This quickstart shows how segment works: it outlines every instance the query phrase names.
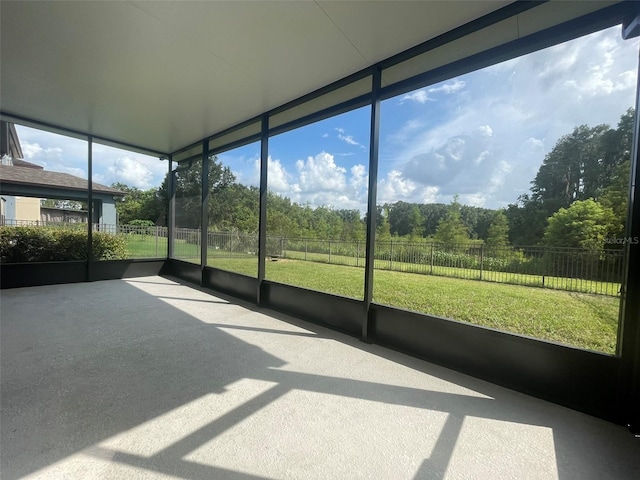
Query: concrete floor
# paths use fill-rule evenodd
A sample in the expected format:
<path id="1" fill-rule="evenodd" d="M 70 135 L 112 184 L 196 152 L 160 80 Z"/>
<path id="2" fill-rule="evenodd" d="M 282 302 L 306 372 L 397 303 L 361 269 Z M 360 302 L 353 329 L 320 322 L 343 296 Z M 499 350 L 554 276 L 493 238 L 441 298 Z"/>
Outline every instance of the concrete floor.
<path id="1" fill-rule="evenodd" d="M 23 478 L 89 479 L 93 478 L 270 479 L 632 479 L 640 479 L 640 444 L 624 428 L 542 401 L 322 328 L 210 294 L 158 276 L 138 279 L 16 289 L 1 291 L 1 475 L 4 480 Z"/>

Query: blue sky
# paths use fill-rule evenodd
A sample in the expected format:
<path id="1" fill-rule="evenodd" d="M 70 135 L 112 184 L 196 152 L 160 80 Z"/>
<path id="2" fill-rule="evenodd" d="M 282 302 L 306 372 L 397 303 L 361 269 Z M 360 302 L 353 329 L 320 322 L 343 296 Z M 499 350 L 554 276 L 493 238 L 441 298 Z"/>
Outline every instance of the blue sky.
<path id="1" fill-rule="evenodd" d="M 419 203 L 448 202 L 457 194 L 463 203 L 492 208 L 505 206 L 527 191 L 543 159 L 560 137 L 582 124 L 595 125 L 605 122 L 614 128 L 621 114 L 634 105 L 638 56 L 638 39 L 622 41 L 619 26 L 386 100 L 382 103 L 380 158 L 378 182 L 378 204 L 400 200 Z M 270 138 L 269 149 L 269 188 L 299 203 L 366 210 L 369 140 L 369 106 Z M 94 152 L 94 180 L 107 185 L 117 181 L 144 189 L 161 185 L 168 164 L 153 158 L 96 144 Z M 23 127 L 17 127 L 26 158 L 47 168 L 86 177 L 86 146 L 83 142 Z M 219 155 L 243 184 L 258 185 L 259 147 L 257 143 Z"/>

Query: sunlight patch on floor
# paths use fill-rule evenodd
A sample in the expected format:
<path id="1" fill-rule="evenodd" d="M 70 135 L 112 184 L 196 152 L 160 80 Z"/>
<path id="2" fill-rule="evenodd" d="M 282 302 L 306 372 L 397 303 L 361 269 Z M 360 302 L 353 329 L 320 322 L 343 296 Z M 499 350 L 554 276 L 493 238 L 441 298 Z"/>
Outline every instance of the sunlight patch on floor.
<path id="1" fill-rule="evenodd" d="M 300 390 L 291 390 L 244 421 L 209 441 L 185 457 L 186 460 L 223 468 L 234 468 L 247 474 L 284 478 L 323 478 L 324 469 L 330 464 L 332 478 L 392 478 L 400 472 L 418 467 L 434 446 L 447 414 L 414 407 L 387 404 L 380 402 Z"/>
<path id="2" fill-rule="evenodd" d="M 504 479 L 521 477 L 523 472 L 527 472 L 527 478 L 550 480 L 559 479 L 555 450 L 553 429 L 549 427 L 485 418 L 466 416 L 456 440 L 447 471 L 447 478 L 466 478 L 473 471 L 473 478 L 496 478 Z"/>

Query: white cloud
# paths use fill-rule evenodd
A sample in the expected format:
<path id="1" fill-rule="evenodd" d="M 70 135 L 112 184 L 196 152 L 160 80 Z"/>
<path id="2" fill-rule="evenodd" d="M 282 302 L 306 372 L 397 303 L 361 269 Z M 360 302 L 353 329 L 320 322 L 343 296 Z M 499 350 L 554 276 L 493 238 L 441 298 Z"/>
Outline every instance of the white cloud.
<path id="1" fill-rule="evenodd" d="M 435 186 L 425 186 L 406 178 L 402 173 L 396 170 L 392 170 L 387 173 L 386 177 L 378 181 L 378 189 L 377 204 L 393 203 L 399 200 L 416 203 L 433 203 L 437 201 L 439 188 Z"/>
<path id="2" fill-rule="evenodd" d="M 276 193 L 285 194 L 290 193 L 291 187 L 289 180 L 292 176 L 287 173 L 285 168 L 279 160 L 273 159 L 269 155 L 268 160 L 268 188 Z M 259 167 L 259 159 L 256 161 Z"/>
<path id="3" fill-rule="evenodd" d="M 460 196 L 460 203 L 472 206 L 479 207 L 485 207 L 486 201 L 486 196 L 482 193 L 471 193 L 473 194 L 468 194 Z"/>
<path id="4" fill-rule="evenodd" d="M 25 161 L 26 159 L 45 167 L 49 163 L 56 163 L 61 161 L 63 152 L 62 148 L 56 146 L 44 148 L 38 143 L 31 143 L 27 141 L 21 141 L 21 146 Z"/>
<path id="5" fill-rule="evenodd" d="M 465 81 L 458 79 L 454 79 L 436 87 L 425 88 L 414 91 L 402 97 L 400 104 L 404 103 L 406 101 L 413 101 L 420 104 L 424 104 L 430 101 L 435 101 L 437 100 L 428 94 L 436 94 L 440 93 L 449 94 L 455 93 L 461 90 L 465 87 L 466 83 Z"/>
<path id="6" fill-rule="evenodd" d="M 364 149 L 366 147 L 355 140 L 352 135 L 348 135 L 344 134 L 346 133 L 344 129 L 340 128 L 336 128 L 335 130 L 339 132 L 338 133 L 337 137 L 341 140 L 348 144 L 356 146 L 358 146 Z"/>
<path id="7" fill-rule="evenodd" d="M 98 173 L 94 176 L 94 180 L 104 184 L 109 185 L 118 182 L 144 190 L 154 187 L 154 174 L 148 166 L 134 158 L 126 155 L 112 159 L 107 162 L 102 162 L 102 173 Z"/>
<path id="8" fill-rule="evenodd" d="M 307 193 L 316 193 L 322 191 L 342 192 L 346 184 L 346 168 L 337 166 L 334 160 L 334 156 L 326 152 L 322 152 L 314 157 L 308 156 L 306 161 L 300 160 L 296 161 L 296 167 L 298 171 L 299 183 L 301 190 Z"/>
<path id="9" fill-rule="evenodd" d="M 488 125 L 482 125 L 478 127 L 478 131 L 480 135 L 484 136 L 489 137 L 493 136 L 493 132 L 492 128 Z"/>
<path id="10" fill-rule="evenodd" d="M 287 197 L 300 204 L 308 204 L 313 207 L 324 206 L 342 209 L 359 209 L 363 214 L 366 210 L 367 198 L 368 177 L 365 166 L 360 164 L 354 165 L 348 169 L 336 163 L 335 156 L 323 151 L 316 155 L 297 160 L 295 164 L 295 171 L 288 171 L 279 159 L 269 159 L 268 186 L 269 190 Z"/>
<path id="11" fill-rule="evenodd" d="M 387 136 L 385 140 L 386 142 L 404 146 L 413 140 L 414 136 L 424 130 L 427 125 L 425 121 L 420 118 L 416 118 L 407 121 L 397 130 Z"/>
<path id="12" fill-rule="evenodd" d="M 455 93 L 461 90 L 465 87 L 466 83 L 465 81 L 459 79 L 455 79 L 446 82 L 438 87 L 433 87 L 428 90 L 429 93 L 437 93 L 441 92 L 447 94 Z"/>
<path id="13" fill-rule="evenodd" d="M 403 102 L 406 100 L 410 101 L 414 101 L 421 104 L 425 104 L 428 101 L 434 101 L 428 95 L 425 89 L 421 89 L 413 92 L 402 97 L 401 102 Z"/>
<path id="14" fill-rule="evenodd" d="M 51 133 L 36 129 L 16 125 L 16 130 L 18 134 L 25 159 L 42 166 L 47 170 L 66 173 L 83 178 L 87 178 L 88 156 L 88 141 Z M 156 158 L 95 143 L 93 143 L 93 180 L 106 185 L 119 182 L 142 189 L 146 189 L 159 186 L 167 173 L 167 163 Z"/>
<path id="15" fill-rule="evenodd" d="M 79 140 L 21 126 L 15 126 L 19 137 L 24 159 L 32 163 L 42 166 L 45 170 L 66 173 L 83 178 L 87 178 L 87 143 Z"/>
<path id="16" fill-rule="evenodd" d="M 251 145 L 217 155 L 217 161 L 223 165 L 230 168 L 238 183 L 248 186 L 259 186 L 260 174 L 260 148 L 258 143 Z"/>
<path id="17" fill-rule="evenodd" d="M 363 188 L 367 188 L 368 184 L 368 177 L 365 165 L 358 164 L 353 166 L 352 166 L 350 170 L 351 174 L 350 184 L 357 189 Z"/>
<path id="18" fill-rule="evenodd" d="M 614 28 L 495 66 L 422 90 L 430 98 L 437 94 L 461 92 L 454 96 L 438 98 L 438 103 L 424 107 L 422 114 L 406 117 L 416 109 L 400 111 L 395 125 L 389 121 L 384 122 L 381 149 L 381 193 L 398 195 L 392 201 L 415 197 L 422 187 L 437 187 L 439 201 L 455 194 L 468 203 L 495 208 L 514 202 L 520 194 L 527 192 L 541 162 L 560 137 L 582 124 L 595 125 L 605 123 L 615 127 L 620 117 L 635 101 L 638 40 L 625 41 L 620 38 L 619 29 Z M 405 109 L 396 101 L 386 108 Z"/>
<path id="19" fill-rule="evenodd" d="M 486 185 L 486 176 L 490 174 L 496 161 L 496 156 L 492 154 L 493 136 L 486 134 L 491 131 L 491 127 L 483 125 L 471 131 L 448 137 L 441 145 L 433 146 L 430 150 L 414 154 L 404 164 L 400 171 L 403 176 L 423 185 L 439 187 L 439 191 L 444 194 L 471 193 Z"/>

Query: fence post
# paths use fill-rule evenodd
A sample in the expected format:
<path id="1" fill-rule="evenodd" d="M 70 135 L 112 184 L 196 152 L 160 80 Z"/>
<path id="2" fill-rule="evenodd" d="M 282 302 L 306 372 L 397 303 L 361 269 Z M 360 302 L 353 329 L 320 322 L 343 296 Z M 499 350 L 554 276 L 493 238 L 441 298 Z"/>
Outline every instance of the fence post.
<path id="1" fill-rule="evenodd" d="M 157 258 L 158 254 L 158 238 L 159 234 L 158 230 L 158 226 L 156 226 L 155 239 L 155 255 Z"/>
<path id="2" fill-rule="evenodd" d="M 356 267 L 359 267 L 359 241 L 356 241 Z"/>
<path id="3" fill-rule="evenodd" d="M 434 245 L 432 241 L 431 245 L 430 260 L 430 274 L 433 274 L 434 253 Z"/>
<path id="4" fill-rule="evenodd" d="M 484 244 L 481 244 L 480 247 L 480 275 L 479 280 L 482 280 L 483 274 L 483 270 L 484 250 Z"/>
<path id="5" fill-rule="evenodd" d="M 233 238 L 233 233 L 230 233 L 229 236 L 229 248 L 230 258 L 234 257 L 233 256 L 233 248 L 232 244 Z"/>
<path id="6" fill-rule="evenodd" d="M 307 256 L 308 244 L 308 240 L 309 239 L 305 238 L 305 245 L 304 260 L 307 261 Z"/>
<path id="7" fill-rule="evenodd" d="M 331 241 L 329 238 L 328 243 L 328 263 L 331 264 Z"/>
<path id="8" fill-rule="evenodd" d="M 389 266 L 389 270 L 392 270 L 393 260 L 393 242 L 394 241 L 390 240 L 390 249 Z"/>

